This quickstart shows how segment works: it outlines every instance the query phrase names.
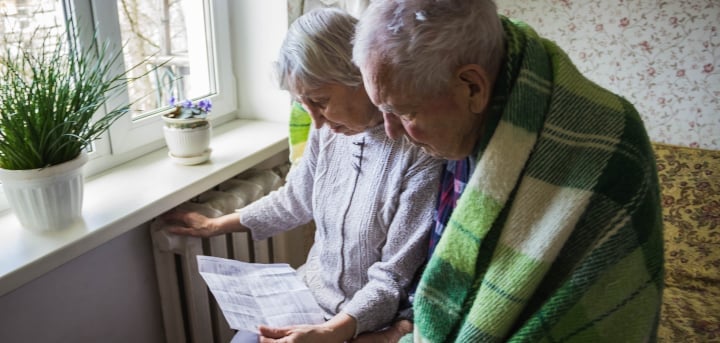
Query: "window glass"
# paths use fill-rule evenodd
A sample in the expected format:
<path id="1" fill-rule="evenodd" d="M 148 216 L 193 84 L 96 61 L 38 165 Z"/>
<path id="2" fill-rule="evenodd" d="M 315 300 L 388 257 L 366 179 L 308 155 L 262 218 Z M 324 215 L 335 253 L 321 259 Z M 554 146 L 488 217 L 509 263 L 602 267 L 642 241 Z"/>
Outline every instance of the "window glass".
<path id="1" fill-rule="evenodd" d="M 40 39 L 33 39 L 33 37 L 43 38 L 46 37 L 55 38 L 63 30 L 65 20 L 63 15 L 62 4 L 58 1 L 28 0 L 0 0 L 0 33 L 2 36 L 3 49 L 0 49 L 0 53 L 5 54 L 8 49 L 13 49 L 13 45 L 19 44 L 40 46 L 42 42 Z"/>
<path id="2" fill-rule="evenodd" d="M 203 1 L 193 0 L 117 0 L 118 15 L 126 68 L 136 65 L 149 58 L 151 65 L 162 65 L 137 82 L 131 83 L 128 91 L 134 120 L 155 113 L 157 109 L 167 108 L 171 97 L 178 99 L 195 99 L 208 96 L 216 93 L 216 88 L 211 69 L 211 40 L 208 22 Z M 134 73 L 141 74 L 146 71 L 139 67 Z"/>

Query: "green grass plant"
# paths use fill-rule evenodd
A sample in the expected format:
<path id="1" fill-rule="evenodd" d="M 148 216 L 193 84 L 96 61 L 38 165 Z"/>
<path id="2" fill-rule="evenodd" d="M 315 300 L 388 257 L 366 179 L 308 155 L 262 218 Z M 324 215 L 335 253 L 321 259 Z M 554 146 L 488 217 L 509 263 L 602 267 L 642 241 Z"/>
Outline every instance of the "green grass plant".
<path id="1" fill-rule="evenodd" d="M 123 69 L 119 68 L 123 57 L 121 49 L 112 49 L 108 43 L 99 43 L 95 36 L 83 49 L 79 40 L 80 35 L 77 30 L 69 29 L 64 32 L 39 35 L 36 31 L 32 38 L 33 45 L 13 44 L 5 43 L 4 52 L 0 54 L 0 168 L 18 170 L 42 168 L 63 163 L 75 158 L 95 140 L 105 133 L 114 122 L 128 112 L 131 104 L 126 103 L 111 109 L 103 108 L 109 100 L 123 93 L 128 82 L 132 80 L 127 73 L 143 63 Z"/>

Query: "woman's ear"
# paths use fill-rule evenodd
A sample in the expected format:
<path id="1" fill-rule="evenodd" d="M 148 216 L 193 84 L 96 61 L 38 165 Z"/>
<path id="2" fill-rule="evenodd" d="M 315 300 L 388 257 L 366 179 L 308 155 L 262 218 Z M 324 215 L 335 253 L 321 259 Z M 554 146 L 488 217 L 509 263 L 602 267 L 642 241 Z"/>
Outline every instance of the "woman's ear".
<path id="1" fill-rule="evenodd" d="M 456 74 L 457 79 L 465 90 L 469 100 L 469 108 L 472 113 L 483 113 L 490 100 L 490 98 L 493 86 L 487 73 L 484 68 L 476 64 L 468 64 L 459 68 Z"/>

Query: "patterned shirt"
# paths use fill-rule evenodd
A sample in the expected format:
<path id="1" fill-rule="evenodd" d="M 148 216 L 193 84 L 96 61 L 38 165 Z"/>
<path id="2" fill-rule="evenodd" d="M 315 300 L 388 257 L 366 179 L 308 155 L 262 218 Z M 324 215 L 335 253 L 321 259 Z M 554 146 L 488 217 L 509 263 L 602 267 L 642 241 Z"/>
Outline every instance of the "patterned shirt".
<path id="1" fill-rule="evenodd" d="M 428 254 L 428 258 L 431 256 L 443 232 L 460 196 L 463 192 L 472 173 L 475 163 L 474 156 L 472 155 L 464 159 L 448 161 L 445 168 L 442 173 L 441 178 L 440 190 L 438 195 L 437 208 L 435 216 L 434 227 L 431 233 Z"/>

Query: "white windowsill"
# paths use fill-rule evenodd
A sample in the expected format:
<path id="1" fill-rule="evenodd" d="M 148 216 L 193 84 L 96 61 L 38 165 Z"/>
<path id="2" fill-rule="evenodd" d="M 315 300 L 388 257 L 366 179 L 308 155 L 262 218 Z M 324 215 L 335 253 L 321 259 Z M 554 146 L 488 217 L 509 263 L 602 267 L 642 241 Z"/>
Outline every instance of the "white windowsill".
<path id="1" fill-rule="evenodd" d="M 41 234 L 23 229 L 11 211 L 0 212 L 0 297 L 78 256 L 107 242 L 118 236 L 151 220 L 158 215 L 275 155 L 287 149 L 287 124 L 253 120 L 236 120 L 213 129 L 211 161 L 195 166 L 185 166 L 176 164 L 168 157 L 166 148 L 155 151 L 86 180 L 82 218 L 71 227 L 60 231 Z"/>

